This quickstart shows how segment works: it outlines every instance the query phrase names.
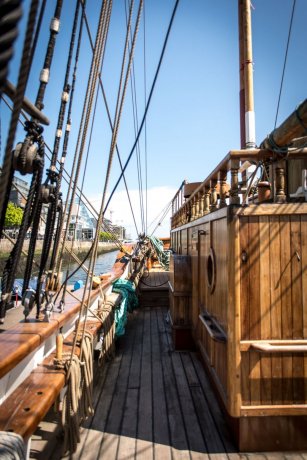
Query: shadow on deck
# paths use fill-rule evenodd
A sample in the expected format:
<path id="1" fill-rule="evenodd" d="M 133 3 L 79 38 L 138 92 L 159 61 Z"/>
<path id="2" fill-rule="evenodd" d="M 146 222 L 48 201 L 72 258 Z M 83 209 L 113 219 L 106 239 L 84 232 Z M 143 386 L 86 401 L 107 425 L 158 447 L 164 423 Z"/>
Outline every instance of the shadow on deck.
<path id="1" fill-rule="evenodd" d="M 95 414 L 82 429 L 81 440 L 73 459 L 151 459 L 233 459 L 252 458 L 273 459 L 290 458 L 280 453 L 260 454 L 238 454 L 211 388 L 198 356 L 196 352 L 173 352 L 170 329 L 167 319 L 167 308 L 145 308 L 134 311 L 129 320 L 125 336 L 118 340 L 116 358 L 97 373 L 95 379 Z M 54 414 L 49 414 L 50 422 L 44 422 L 34 436 L 32 443 L 31 458 L 46 459 L 61 459 L 60 441 L 46 443 L 47 439 L 52 437 L 51 431 L 54 426 Z M 295 458 L 307 459 L 304 454 L 295 454 Z"/>

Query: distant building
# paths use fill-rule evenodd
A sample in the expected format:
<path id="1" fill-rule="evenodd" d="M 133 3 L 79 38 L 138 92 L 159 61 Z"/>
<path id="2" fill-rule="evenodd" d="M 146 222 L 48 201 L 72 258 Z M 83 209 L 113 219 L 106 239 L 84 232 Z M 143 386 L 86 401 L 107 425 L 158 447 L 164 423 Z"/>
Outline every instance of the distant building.
<path id="1" fill-rule="evenodd" d="M 38 238 L 40 239 L 44 236 L 46 228 L 46 223 L 49 205 L 47 204 L 43 204 L 42 206 L 40 222 L 39 223 Z M 56 230 L 56 225 L 55 228 Z"/>
<path id="2" fill-rule="evenodd" d="M 114 233 L 119 240 L 124 240 L 126 237 L 126 231 L 125 227 L 118 225 L 112 225 L 111 228 L 112 233 Z"/>
<path id="3" fill-rule="evenodd" d="M 72 209 L 71 217 L 69 225 L 68 235 L 70 239 L 83 240 L 93 239 L 95 235 L 96 227 L 96 220 L 91 217 L 88 211 L 83 202 L 79 202 L 79 198 L 77 198 L 75 203 L 73 204 Z"/>
<path id="4" fill-rule="evenodd" d="M 25 208 L 26 202 L 28 195 L 30 186 L 29 186 L 28 182 L 25 181 L 17 177 L 13 177 L 13 186 L 10 193 L 9 200 L 16 205 L 22 208 Z M 17 188 L 14 187 L 15 184 Z"/>

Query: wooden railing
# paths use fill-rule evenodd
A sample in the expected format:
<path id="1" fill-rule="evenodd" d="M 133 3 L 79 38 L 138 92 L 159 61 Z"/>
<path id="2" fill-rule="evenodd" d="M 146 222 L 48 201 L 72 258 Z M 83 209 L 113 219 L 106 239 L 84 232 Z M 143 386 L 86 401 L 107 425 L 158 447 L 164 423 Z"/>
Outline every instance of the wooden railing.
<path id="1" fill-rule="evenodd" d="M 188 198 L 184 199 L 184 187 L 180 188 L 174 197 L 172 203 L 172 208 L 171 229 L 176 228 L 210 213 L 229 205 L 240 205 L 246 201 L 250 190 L 240 172 L 240 168 L 246 160 L 256 165 L 261 163 L 269 162 L 274 165 L 272 177 L 270 177 L 270 181 L 272 190 L 272 200 L 276 203 L 284 203 L 286 200 L 286 160 L 271 150 L 267 149 L 248 149 L 244 150 L 231 150 L 211 173 L 193 192 Z M 307 158 L 307 148 L 294 148 L 288 150 L 286 158 L 289 159 L 296 159 Z"/>

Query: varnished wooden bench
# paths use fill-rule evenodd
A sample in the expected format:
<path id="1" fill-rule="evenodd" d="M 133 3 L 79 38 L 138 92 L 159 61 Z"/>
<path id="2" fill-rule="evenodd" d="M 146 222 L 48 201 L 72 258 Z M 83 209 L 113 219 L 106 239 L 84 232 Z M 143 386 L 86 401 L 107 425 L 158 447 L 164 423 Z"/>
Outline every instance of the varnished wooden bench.
<path id="1" fill-rule="evenodd" d="M 53 363 L 55 355 L 55 351 L 50 354 L 38 364 L 37 362 L 31 363 L 31 355 L 41 347 L 45 347 L 48 341 L 54 341 L 60 329 L 66 326 L 71 328 L 80 309 L 80 302 L 66 294 L 65 312 L 59 313 L 54 313 L 49 323 L 33 321 L 19 323 L 0 335 L 0 377 L 2 384 L 10 373 L 19 372 L 20 366 L 31 364 L 32 368 L 22 382 L 12 388 L 10 394 L 5 398 L 0 407 L 0 431 L 14 432 L 22 436 L 26 444 L 39 424 L 56 400 L 65 385 L 65 370 L 57 369 Z M 100 294 L 100 287 L 105 291 L 112 286 L 113 282 L 123 274 L 128 262 L 123 253 L 119 253 L 115 264 L 109 276 L 103 280 L 101 286 L 91 292 L 90 303 L 94 302 Z M 96 337 L 102 327 L 102 322 L 92 317 L 87 323 L 86 329 Z M 72 346 L 73 332 L 65 338 L 63 351 L 70 351 Z M 112 301 L 116 306 L 120 301 L 121 295 L 113 293 Z M 82 291 L 76 293 L 81 301 Z M 77 347 L 76 351 L 78 355 L 80 349 Z"/>
<path id="2" fill-rule="evenodd" d="M 53 363 L 55 357 L 55 353 L 53 353 L 34 369 L 31 373 L 5 401 L 0 408 L 0 430 L 14 432 L 22 436 L 27 441 L 53 404 L 56 400 L 65 384 L 65 374 L 64 370 L 56 368 Z M 87 323 L 86 329 L 95 337 L 101 328 L 101 322 L 97 320 L 92 320 Z M 73 338 L 73 333 L 65 339 L 63 350 L 67 352 L 71 350 Z M 76 354 L 79 354 L 80 348 L 76 346 Z"/>
<path id="3" fill-rule="evenodd" d="M 27 452 L 29 455 L 30 447 L 30 439 L 32 435 L 49 410 L 56 401 L 65 385 L 65 371 L 61 369 L 57 369 L 54 364 L 55 352 L 53 352 L 38 365 L 30 374 L 11 394 L 0 406 L 0 431 L 4 431 L 13 432 L 20 435 L 24 440 Z M 96 337 L 99 333 L 102 327 L 102 321 L 91 317 L 86 324 L 86 330 Z M 71 333 L 64 341 L 63 348 L 63 352 L 70 352 L 72 348 L 74 333 Z M 111 301 L 115 307 L 120 301 L 122 295 L 113 293 Z M 75 350 L 75 354 L 80 355 L 80 348 L 78 345 Z"/>

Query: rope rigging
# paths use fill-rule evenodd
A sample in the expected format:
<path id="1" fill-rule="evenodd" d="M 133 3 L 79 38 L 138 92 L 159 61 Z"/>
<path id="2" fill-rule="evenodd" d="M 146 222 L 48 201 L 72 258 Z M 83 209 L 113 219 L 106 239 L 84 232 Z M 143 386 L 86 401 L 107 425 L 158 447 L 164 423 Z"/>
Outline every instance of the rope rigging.
<path id="1" fill-rule="evenodd" d="M 29 59 L 31 54 L 32 39 L 34 32 L 37 11 L 38 9 L 38 0 L 32 0 L 29 13 L 25 36 L 25 38 L 20 65 L 17 87 L 17 89 L 14 101 L 12 114 L 10 122 L 2 169 L 0 185 L 0 237 L 3 230 L 6 209 L 8 202 L 8 191 L 10 190 L 13 177 L 12 162 L 12 152 L 15 135 L 20 112 L 29 75 L 30 65 Z"/>
<path id="2" fill-rule="evenodd" d="M 154 228 L 151 233 L 151 237 L 155 232 L 156 230 L 161 224 L 169 212 L 171 208 L 172 204 L 172 200 L 171 200 L 162 211 L 154 220 L 149 226 L 148 228 L 150 228 L 157 219 L 159 219 L 157 224 Z"/>
<path id="3" fill-rule="evenodd" d="M 105 106 L 110 127 L 112 132 L 113 132 L 114 129 L 109 108 L 103 84 L 101 78 L 101 72 L 99 75 L 99 86 L 101 90 L 102 93 Z M 130 196 L 127 184 L 125 175 L 123 173 L 123 178 L 127 195 L 128 200 L 137 235 L 138 234 L 139 234 L 135 217 L 134 211 L 132 205 Z M 84 20 L 85 22 L 87 31 L 90 42 L 90 47 L 91 45 L 92 52 L 94 52 L 94 47 L 88 22 L 85 10 L 83 9 Z M 122 163 L 121 159 L 118 146 L 116 142 L 116 147 L 115 145 L 118 161 L 119 161 L 121 172 L 123 169 Z"/>
<path id="4" fill-rule="evenodd" d="M 127 86 L 131 65 L 135 43 L 137 33 L 142 9 L 142 0 L 141 0 L 139 6 L 131 51 L 129 58 L 125 80 L 123 88 L 121 101 L 118 110 L 114 114 L 118 113 L 116 123 L 114 123 L 115 127 L 112 137 L 105 183 L 104 188 L 100 210 L 97 223 L 97 229 L 101 228 L 101 226 L 103 219 L 103 212 L 105 199 L 112 162 L 112 159 L 116 143 L 120 118 L 122 110 L 125 93 Z M 87 307 L 90 303 L 90 293 L 93 280 L 90 278 L 89 273 L 94 271 L 94 267 L 97 256 L 97 252 L 99 236 L 99 232 L 97 230 L 96 232 L 93 244 L 93 249 L 89 263 L 89 271 L 86 277 L 85 285 L 90 287 L 88 291 L 84 290 L 81 302 L 80 311 L 80 316 L 85 313 L 85 317 L 87 317 L 88 308 Z M 71 359 L 73 358 L 73 355 L 76 344 L 76 337 L 72 346 Z M 77 336 L 81 327 L 79 322 L 77 329 L 76 334 Z M 84 325 L 82 335 L 84 335 Z M 87 301 L 85 300 L 87 295 Z"/>
<path id="5" fill-rule="evenodd" d="M 277 106 L 275 118 L 274 129 L 275 129 L 277 125 L 277 121 L 279 110 L 280 103 L 283 86 L 283 84 L 285 72 L 287 61 L 288 52 L 291 36 L 293 20 L 296 4 L 296 0 L 293 0 L 292 10 L 289 28 L 287 42 L 285 55 L 284 60 L 282 75 L 281 80 L 279 93 Z"/>
<path id="6" fill-rule="evenodd" d="M 98 72 L 103 62 L 104 53 L 112 6 L 112 2 L 107 1 L 102 4 L 100 11 L 100 15 L 96 37 L 95 50 L 92 57 L 91 66 L 88 79 L 86 94 L 84 99 L 83 108 L 73 163 L 72 168 L 71 175 L 64 213 L 68 223 L 71 221 L 72 210 L 75 199 L 78 180 L 82 162 L 89 123 L 97 81 Z M 63 237 L 63 241 L 60 252 L 58 271 L 59 273 L 61 271 L 62 261 L 62 257 L 64 250 L 64 245 L 68 235 L 68 225 L 66 225 Z"/>
<path id="7" fill-rule="evenodd" d="M 166 35 L 163 45 L 157 68 L 155 74 L 151 88 L 149 94 L 142 120 L 139 129 L 138 133 L 135 140 L 128 157 L 121 173 L 114 187 L 113 188 L 108 200 L 103 211 L 105 215 L 105 213 L 116 190 L 130 161 L 134 152 L 136 148 L 137 143 L 139 139 L 143 129 L 147 114 L 155 87 L 160 70 L 165 52 L 171 30 L 179 2 L 179 0 L 176 0 Z"/>
<path id="8" fill-rule="evenodd" d="M 66 171 L 63 161 L 62 163 L 63 156 L 67 154 L 67 148 L 68 136 L 65 135 L 70 133 L 71 121 L 68 115 L 68 121 L 66 130 L 64 138 L 62 158 L 61 161 L 56 160 L 59 167 L 59 177 L 63 179 L 67 184 L 70 184 L 70 180 L 69 180 L 63 175 L 62 177 L 61 171 L 70 177 L 70 174 Z M 77 185 L 76 190 L 76 196 L 81 199 L 81 201 L 94 218 L 98 218 L 98 211 L 94 208 L 92 204 Z M 118 249 L 122 249 L 122 244 L 118 239 L 115 234 L 105 221 L 102 223 L 102 228 L 111 235 L 112 239 L 118 248 Z M 21 190 L 13 183 L 13 187 L 17 189 L 21 196 L 26 200 L 27 197 L 23 194 Z M 12 111 L 12 107 L 10 105 L 2 95 L 2 99 L 10 110 Z M 74 85 L 72 85 L 70 104 L 72 103 L 73 95 Z M 45 141 L 45 148 L 51 153 L 51 149 Z M 47 159 L 51 161 L 51 155 L 50 158 L 47 152 L 45 153 Z M 20 120 L 19 121 L 24 127 L 24 123 Z M 22 113 L 25 118 L 27 119 L 26 114 Z M 43 222 L 46 221 L 42 218 Z M 67 246 L 65 249 L 68 250 Z"/>
<path id="9" fill-rule="evenodd" d="M 141 156 L 140 147 L 140 143 L 138 142 L 136 150 L 137 154 L 137 169 L 139 189 L 140 212 L 141 216 L 142 233 L 145 233 L 145 225 L 144 210 L 143 197 L 142 174 Z M 133 61 L 132 66 L 132 77 L 130 81 L 131 91 L 132 105 L 133 113 L 134 131 L 136 136 L 138 128 L 138 115 L 136 91 L 135 66 Z M 128 21 L 127 16 L 127 7 L 125 1 L 126 22 Z M 132 41 L 131 30 L 129 39 Z M 129 49 L 130 51 L 130 47 L 128 43 Z"/>
<path id="10" fill-rule="evenodd" d="M 147 138 L 147 119 L 145 119 L 144 132 L 144 140 L 145 162 L 145 232 L 147 235 L 148 229 L 148 161 Z M 147 93 L 147 85 L 146 62 L 146 22 L 145 5 L 144 3 L 143 16 L 144 30 L 143 39 L 143 53 L 144 75 L 144 104 L 146 107 Z"/>
<path id="11" fill-rule="evenodd" d="M 8 66 L 9 62 L 12 57 L 13 53 L 13 46 L 16 39 L 18 35 L 18 31 L 17 26 L 22 15 L 21 0 L 16 0 L 12 1 L 1 2 L 0 9 L 0 51 L 0 96 L 3 90 L 8 73 Z"/>

